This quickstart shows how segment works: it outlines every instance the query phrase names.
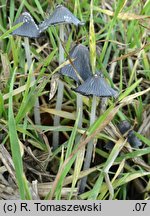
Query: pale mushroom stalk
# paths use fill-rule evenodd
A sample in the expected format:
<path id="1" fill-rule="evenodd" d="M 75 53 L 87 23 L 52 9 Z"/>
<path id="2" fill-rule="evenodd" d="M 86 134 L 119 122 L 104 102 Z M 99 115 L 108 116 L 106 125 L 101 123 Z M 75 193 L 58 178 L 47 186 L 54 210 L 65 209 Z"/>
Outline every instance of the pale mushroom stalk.
<path id="1" fill-rule="evenodd" d="M 59 78 L 58 85 L 58 87 L 56 99 L 56 104 L 55 109 L 57 110 L 61 110 L 62 105 L 63 101 L 64 84 Z M 60 33 L 59 48 L 59 65 L 63 63 L 64 61 L 64 50 L 62 45 L 61 42 L 64 42 L 64 25 L 62 24 L 61 23 L 59 28 Z M 54 150 L 58 147 L 59 141 L 59 133 L 58 131 L 54 131 L 53 134 L 53 150 Z M 59 126 L 60 124 L 60 117 L 56 115 L 54 117 L 54 126 Z"/>
<path id="2" fill-rule="evenodd" d="M 39 28 L 35 22 L 33 18 L 28 12 L 25 12 L 20 15 L 20 16 L 16 21 L 14 24 L 16 24 L 22 22 L 23 22 L 23 25 L 16 29 L 12 32 L 12 35 L 17 35 L 23 37 L 24 37 L 24 44 L 25 52 L 27 60 L 28 70 L 30 70 L 32 62 L 32 60 L 29 43 L 29 38 L 35 38 L 39 37 L 41 33 Z M 35 124 L 41 125 L 41 121 L 39 107 L 39 98 L 37 97 L 34 107 L 34 116 Z M 34 73 L 31 80 L 34 81 L 35 79 Z"/>
<path id="3" fill-rule="evenodd" d="M 61 74 L 67 76 L 71 78 L 79 84 L 79 83 L 83 83 L 88 77 L 92 75 L 91 71 L 90 62 L 89 51 L 87 47 L 81 44 L 78 44 L 73 47 L 68 56 L 68 58 L 70 62 L 70 64 L 63 67 L 61 71 Z M 78 93 L 76 95 L 76 113 L 78 114 L 79 110 L 80 112 L 79 120 L 78 124 L 78 128 L 81 129 L 82 127 L 83 110 L 83 106 L 82 95 Z M 75 143 L 78 143 L 80 136 L 79 134 L 76 138 Z M 73 62 L 72 60 L 73 58 Z"/>
<path id="4" fill-rule="evenodd" d="M 93 14 L 93 0 L 91 0 L 90 5 L 90 18 L 89 33 L 89 37 L 90 45 L 89 43 L 90 51 L 90 59 L 93 76 L 95 74 L 96 70 L 96 41 L 94 25 Z M 89 169 L 91 162 L 93 150 L 94 144 L 94 140 L 91 140 L 87 145 L 86 153 L 85 158 L 84 164 L 83 166 L 83 170 L 85 170 Z M 96 96 L 94 93 L 92 96 L 92 104 L 90 116 L 90 125 L 91 125 L 95 122 L 96 114 Z M 87 180 L 87 176 L 81 180 L 81 184 L 79 189 L 81 193 L 84 192 L 86 185 Z"/>
<path id="5" fill-rule="evenodd" d="M 83 166 L 83 170 L 87 170 L 90 166 L 92 158 L 93 146 L 93 140 L 91 140 L 87 145 L 86 153 L 85 157 L 85 161 Z M 96 105 L 97 99 L 96 101 L 97 97 L 95 96 L 93 96 L 92 99 L 92 103 L 90 117 L 90 126 L 95 122 L 96 118 Z M 85 189 L 87 180 L 87 176 L 86 176 L 83 178 L 82 179 L 80 183 L 80 190 L 79 188 L 80 193 L 83 193 Z"/>
<path id="6" fill-rule="evenodd" d="M 92 96 L 92 104 L 90 118 L 90 125 L 91 125 L 95 122 L 96 116 L 96 106 L 97 104 L 96 97 L 112 97 L 117 95 L 117 92 L 108 85 L 103 76 L 102 73 L 99 72 L 90 77 L 83 83 L 75 89 L 75 91 L 86 96 Z M 93 140 L 87 144 L 86 154 L 84 163 L 83 170 L 87 170 L 90 166 L 92 155 L 93 150 L 94 140 Z M 81 180 L 81 181 L 79 189 L 80 193 L 83 193 L 85 189 L 87 180 L 87 177 L 86 177 L 82 179 Z"/>
<path id="7" fill-rule="evenodd" d="M 91 125 L 95 122 L 96 116 L 96 108 L 97 102 L 96 104 L 97 100 L 97 97 L 93 95 L 92 100 L 92 104 L 90 116 L 90 125 Z"/>
<path id="8" fill-rule="evenodd" d="M 29 39 L 26 37 L 24 37 L 25 48 L 25 52 L 27 60 L 28 70 L 30 69 L 32 62 L 32 58 L 30 52 Z M 34 116 L 35 124 L 40 125 L 41 125 L 41 121 L 39 108 L 39 106 L 40 108 L 39 99 L 38 96 L 35 102 L 34 109 Z M 33 81 L 35 81 L 36 80 L 34 75 L 33 73 L 32 80 Z"/>
<path id="9" fill-rule="evenodd" d="M 55 9 L 53 13 L 39 25 L 39 28 L 41 32 L 45 31 L 49 26 L 56 25 L 60 25 L 60 32 L 59 57 L 59 64 L 61 64 L 64 60 L 64 52 L 61 42 L 64 42 L 64 25 L 67 24 L 74 24 L 75 26 L 82 25 L 84 24 L 74 16 L 67 8 L 62 5 L 58 5 Z M 58 81 L 58 90 L 56 100 L 56 110 L 61 110 L 62 103 L 63 97 L 64 84 L 60 81 Z M 58 146 L 59 142 L 59 132 L 55 132 L 54 130 L 53 134 L 53 138 L 52 143 L 54 151 Z M 56 126 L 56 127 L 60 125 L 60 117 L 58 116 L 54 116 L 54 126 Z"/>

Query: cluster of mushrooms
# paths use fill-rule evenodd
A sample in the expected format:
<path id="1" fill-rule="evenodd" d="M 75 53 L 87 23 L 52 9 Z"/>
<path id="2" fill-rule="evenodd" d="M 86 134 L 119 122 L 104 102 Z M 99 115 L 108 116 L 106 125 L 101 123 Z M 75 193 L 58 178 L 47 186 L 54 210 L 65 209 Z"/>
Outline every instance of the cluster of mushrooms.
<path id="1" fill-rule="evenodd" d="M 114 96 L 115 98 L 118 94 L 117 91 L 110 87 L 105 80 L 101 72 L 97 72 L 93 76 L 90 63 L 90 56 L 89 51 L 87 47 L 81 44 L 76 44 L 71 50 L 69 54 L 69 59 L 73 59 L 73 61 L 60 70 L 60 74 L 65 75 L 71 78 L 77 83 L 78 87 L 73 90 L 85 96 L 102 97 L 109 97 Z M 17 35 L 29 38 L 35 38 L 40 37 L 41 33 L 45 31 L 49 26 L 56 25 L 60 25 L 60 33 L 59 56 L 59 65 L 65 61 L 64 56 L 64 50 L 60 41 L 64 41 L 64 24 L 74 24 L 75 26 L 84 25 L 84 23 L 79 20 L 65 7 L 61 5 L 58 5 L 55 10 L 50 16 L 50 17 L 46 19 L 41 23 L 37 25 L 31 15 L 27 12 L 22 13 L 20 17 L 16 21 L 14 24 L 15 25 L 22 22 L 24 24 L 12 32 L 13 35 Z M 56 102 L 62 100 L 60 96 L 59 92 L 63 93 L 63 87 L 61 86 L 60 91 L 58 85 L 58 90 L 59 98 Z M 57 139 L 57 143 L 53 145 L 55 149 L 59 142 Z M 61 106 L 57 107 L 56 103 L 56 109 L 61 109 Z M 61 81 L 57 84 L 62 85 Z M 61 122 L 58 122 L 57 125 L 53 125 L 56 126 Z M 26 44 L 25 47 L 26 49 Z M 54 121 L 55 122 L 55 118 Z"/>
<path id="2" fill-rule="evenodd" d="M 103 76 L 102 72 L 98 71 L 94 74 L 92 73 L 90 59 L 90 54 L 88 48 L 82 44 L 77 44 L 70 50 L 68 58 L 70 63 L 66 65 L 59 71 L 59 75 L 67 76 L 75 81 L 77 87 L 73 89 L 77 95 L 77 113 L 80 109 L 80 113 L 81 111 L 78 127 L 82 128 L 82 95 L 92 97 L 92 102 L 90 118 L 90 125 L 94 123 L 96 117 L 97 97 L 112 97 L 116 98 L 118 96 L 118 92 L 114 89 L 110 87 Z M 61 5 L 58 5 L 52 14 L 46 19 L 41 23 L 37 25 L 31 15 L 27 12 L 22 13 L 20 17 L 16 21 L 14 24 L 15 25 L 21 22 L 24 22 L 21 26 L 13 31 L 12 34 L 22 36 L 26 38 L 35 38 L 40 37 L 41 33 L 45 31 L 49 26 L 55 25 L 59 25 L 60 38 L 59 45 L 59 64 L 61 64 L 65 61 L 64 56 L 64 50 L 62 44 L 64 41 L 64 25 L 71 24 L 77 26 L 81 26 L 85 24 L 79 20 L 65 7 Z M 60 78 L 58 84 L 57 96 L 56 101 L 56 109 L 61 110 L 62 103 L 63 97 L 63 93 L 64 85 Z M 85 157 L 85 161 L 83 169 L 84 170 L 88 169 L 90 166 L 92 156 L 93 146 L 93 142 L 88 143 Z M 59 132 L 54 132 L 53 137 L 53 149 L 57 148 L 59 144 Z M 54 116 L 54 126 L 60 126 L 60 116 Z M 81 182 L 81 192 L 85 191 L 86 177 Z M 39 118 L 35 123 L 40 124 L 40 117 L 39 119 L 40 113 L 39 113 L 37 118 Z"/>
<path id="3" fill-rule="evenodd" d="M 136 137 L 135 132 L 132 128 L 131 124 L 126 120 L 122 121 L 117 125 L 117 127 L 118 129 L 123 136 L 127 138 L 127 142 L 134 148 L 137 148 L 141 146 L 142 144 L 142 142 Z M 105 146 L 106 149 L 111 150 L 112 150 L 112 149 L 114 146 L 115 145 L 113 141 L 109 141 Z"/>

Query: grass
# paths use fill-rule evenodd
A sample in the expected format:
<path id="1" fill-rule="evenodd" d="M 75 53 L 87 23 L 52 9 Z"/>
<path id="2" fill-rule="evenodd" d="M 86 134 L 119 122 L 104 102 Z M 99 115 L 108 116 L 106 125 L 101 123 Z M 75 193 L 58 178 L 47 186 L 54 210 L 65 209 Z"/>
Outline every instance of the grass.
<path id="1" fill-rule="evenodd" d="M 0 0 L 0 73 L 0 138 L 1 142 L 0 155 L 0 173 L 4 179 L 0 180 L 4 190 L 0 193 L 0 198 L 10 199 L 19 197 L 23 199 L 33 199 L 33 193 L 31 189 L 36 187 L 38 193 L 35 197 L 43 199 L 109 199 L 125 200 L 140 199 L 145 200 L 149 199 L 150 171 L 150 126 L 149 122 L 150 116 L 150 67 L 149 50 L 150 46 L 149 31 L 150 2 L 135 0 L 129 2 L 125 1 L 107 1 L 102 5 L 101 1 L 93 0 L 93 17 L 94 29 L 90 29 L 90 4 L 87 0 L 83 2 L 78 0 L 62 1 L 51 1 L 51 6 L 48 1 L 38 0 L 29 2 L 25 0 L 20 5 L 14 0 L 10 0 L 10 5 L 6 5 L 6 1 Z M 11 27 L 17 17 L 25 10 L 31 13 L 37 23 L 41 22 L 47 15 L 48 8 L 54 9 L 56 3 L 63 4 L 67 7 L 81 20 L 86 22 L 84 27 L 80 28 L 69 27 L 65 29 L 67 39 L 64 44 L 68 53 L 72 45 L 79 42 L 89 47 L 89 39 L 96 42 L 96 57 L 93 50 L 92 58 L 97 61 L 93 65 L 97 70 L 101 70 L 110 85 L 118 89 L 119 93 L 118 99 L 108 99 L 105 112 L 101 114 L 99 106 L 97 106 L 97 118 L 94 123 L 90 125 L 91 98 L 83 96 L 83 128 L 78 127 L 80 113 L 76 113 L 76 94 L 71 90 L 75 85 L 69 78 L 63 77 L 64 91 L 62 110 L 57 112 L 55 108 L 56 102 L 56 94 L 49 102 L 49 95 L 52 75 L 59 70 L 59 56 L 57 44 L 58 27 L 50 27 L 44 34 L 42 38 L 30 40 L 30 44 L 32 60 L 32 67 L 28 70 L 23 44 L 23 40 L 19 37 L 12 37 L 10 33 L 19 25 Z M 137 137 L 142 141 L 142 146 L 134 150 L 126 141 L 126 136 L 122 136 L 117 129 L 117 124 L 122 120 L 128 120 L 136 132 Z M 88 170 L 83 170 L 86 147 L 92 139 L 97 140 L 97 144 L 94 148 L 92 163 Z M 34 107 L 37 97 L 40 101 L 41 125 L 36 125 L 34 121 Z M 52 133 L 59 130 L 60 138 L 60 143 L 57 149 L 53 150 L 52 145 Z M 83 177 L 87 177 L 87 183 L 85 192 L 81 194 L 78 193 L 79 182 Z M 61 117 L 61 125 L 57 127 L 52 124 L 55 115 Z M 112 151 L 108 151 L 104 146 L 111 140 L 116 144 Z M 32 71 L 37 79 L 32 81 Z M 95 31 L 95 35 L 89 37 L 89 33 Z M 76 144 L 75 140 L 80 134 L 80 139 Z M 9 186 L 10 190 L 6 190 Z"/>

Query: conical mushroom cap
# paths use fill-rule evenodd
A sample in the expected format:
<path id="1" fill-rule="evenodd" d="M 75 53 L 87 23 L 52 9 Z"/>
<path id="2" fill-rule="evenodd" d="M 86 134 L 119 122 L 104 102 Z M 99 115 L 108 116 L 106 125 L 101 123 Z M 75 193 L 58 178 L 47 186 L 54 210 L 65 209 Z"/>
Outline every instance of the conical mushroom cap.
<path id="1" fill-rule="evenodd" d="M 23 25 L 18 28 L 12 32 L 12 35 L 17 35 L 25 37 L 34 38 L 36 38 L 40 36 L 40 32 L 39 28 L 32 17 L 28 12 L 24 12 L 24 14 L 23 12 L 19 18 L 18 18 L 14 24 L 15 25 L 19 23 L 23 22 Z"/>
<path id="2" fill-rule="evenodd" d="M 79 44 L 72 48 L 72 49 L 69 54 L 71 59 L 73 59 L 73 63 L 74 67 L 70 64 L 67 65 L 62 68 L 60 72 L 63 75 L 65 75 L 71 78 L 77 82 L 79 82 L 79 78 L 78 78 L 74 69 L 75 68 L 78 73 L 84 81 L 89 78 L 92 74 L 91 71 L 90 62 L 90 58 L 88 48 L 81 44 Z"/>
<path id="3" fill-rule="evenodd" d="M 128 133 L 127 137 L 128 137 L 127 141 L 129 142 L 132 147 L 136 148 L 142 145 L 141 141 L 136 136 L 134 132 L 134 130 L 130 130 L 131 126 L 131 125 L 128 121 L 124 120 L 125 121 L 121 121 L 117 126 L 122 135 L 125 134 L 129 129 L 130 131 Z"/>
<path id="4" fill-rule="evenodd" d="M 94 96 L 92 95 L 99 97 L 116 97 L 118 94 L 118 92 L 109 86 L 103 77 L 104 76 L 100 73 L 99 73 L 90 77 L 82 84 L 75 89 L 73 90 L 83 95 L 88 96 Z"/>
<path id="5" fill-rule="evenodd" d="M 78 19 L 65 7 L 61 5 L 58 5 L 50 17 L 43 21 L 39 26 L 39 27 L 41 30 L 42 31 L 46 30 L 50 25 L 54 25 L 66 23 L 67 24 L 73 24 L 77 26 L 80 25 L 81 25 L 85 24 Z"/>
<path id="6" fill-rule="evenodd" d="M 124 120 L 125 121 L 121 121 L 117 126 L 122 135 L 126 133 L 131 127 L 131 125 L 128 121 Z"/>
<path id="7" fill-rule="evenodd" d="M 128 140 L 127 140 L 130 144 L 132 147 L 136 148 L 142 145 L 142 143 L 138 138 L 138 136 L 137 138 L 133 130 L 131 130 L 128 135 Z"/>
<path id="8" fill-rule="evenodd" d="M 117 126 L 121 134 L 124 135 L 128 130 L 129 132 L 127 134 L 127 141 L 133 148 L 137 148 L 142 145 L 142 143 L 138 138 L 136 135 L 134 130 L 129 130 L 131 129 L 131 125 L 128 121 L 124 120 L 125 121 L 121 121 Z M 105 147 L 107 150 L 111 150 L 114 146 L 115 144 L 111 141 L 109 141 L 105 146 Z"/>

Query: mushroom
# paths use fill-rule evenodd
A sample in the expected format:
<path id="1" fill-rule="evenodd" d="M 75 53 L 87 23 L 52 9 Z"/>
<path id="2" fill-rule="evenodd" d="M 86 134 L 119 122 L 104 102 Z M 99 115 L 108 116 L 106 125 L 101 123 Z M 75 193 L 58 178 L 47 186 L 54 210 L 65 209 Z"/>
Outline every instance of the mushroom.
<path id="1" fill-rule="evenodd" d="M 92 96 L 92 104 L 90 116 L 90 124 L 91 126 L 94 122 L 96 118 L 96 107 L 97 97 L 117 97 L 118 93 L 118 92 L 109 86 L 105 80 L 101 72 L 99 72 L 90 77 L 88 79 L 75 89 L 74 90 L 79 93 L 86 96 Z M 87 145 L 86 155 L 85 156 L 85 160 L 83 168 L 83 170 L 87 170 L 90 166 L 92 156 L 93 146 L 93 141 L 90 141 Z M 80 186 L 80 193 L 84 192 L 86 184 L 87 178 L 88 177 L 84 177 L 81 181 Z"/>
<path id="2" fill-rule="evenodd" d="M 142 145 L 141 141 L 137 138 L 134 132 L 135 131 L 131 129 L 131 125 L 128 121 L 124 120 L 125 121 L 121 121 L 118 125 L 119 126 L 117 126 L 122 135 L 126 134 L 127 132 L 127 138 L 128 138 L 127 140 L 130 145 L 134 148 L 137 148 Z"/>
<path id="3" fill-rule="evenodd" d="M 134 148 L 137 148 L 141 146 L 142 144 L 142 142 L 136 137 L 135 132 L 135 131 L 131 129 L 131 124 L 126 120 L 122 121 L 117 125 L 117 126 L 120 132 L 124 137 L 124 134 L 127 138 L 127 142 Z M 105 147 L 107 150 L 111 150 L 114 146 L 114 142 L 110 141 L 105 145 Z"/>
<path id="4" fill-rule="evenodd" d="M 61 74 L 69 77 L 76 81 L 79 85 L 79 83 L 84 81 L 92 75 L 90 63 L 90 58 L 89 51 L 87 47 L 81 44 L 77 44 L 79 45 L 75 45 L 71 50 L 69 54 L 69 59 L 71 62 L 71 63 L 63 67 L 60 71 Z M 82 95 L 77 93 L 77 113 L 78 113 L 80 109 L 80 114 L 78 126 L 80 129 L 82 126 L 82 118 L 83 110 Z"/>
<path id="5" fill-rule="evenodd" d="M 30 38 L 36 38 L 40 36 L 41 32 L 38 26 L 35 22 L 33 18 L 28 12 L 25 12 L 21 14 L 19 18 L 18 18 L 14 24 L 15 25 L 19 23 L 23 22 L 23 25 L 22 25 L 18 28 L 13 31 L 12 34 L 12 35 L 16 35 L 25 37 Z"/>
<path id="6" fill-rule="evenodd" d="M 24 44 L 26 57 L 27 59 L 28 69 L 30 69 L 32 62 L 32 58 L 30 52 L 29 39 L 27 38 L 35 38 L 39 37 L 41 32 L 39 28 L 32 17 L 28 12 L 25 12 L 20 15 L 20 16 L 16 21 L 14 24 L 15 25 L 22 22 L 24 23 L 18 28 L 16 29 L 12 32 L 12 35 L 16 35 L 24 37 L 24 41 L 25 45 Z M 35 124 L 41 125 L 41 121 L 39 107 L 39 100 L 38 97 L 35 103 L 34 110 L 34 116 Z M 33 74 L 32 81 L 35 81 L 35 77 Z"/>
<path id="7" fill-rule="evenodd" d="M 62 46 L 61 42 L 64 42 L 64 24 L 73 24 L 76 26 L 83 25 L 83 22 L 82 22 L 75 17 L 67 8 L 61 5 L 58 5 L 54 11 L 52 15 L 50 15 L 50 17 L 44 20 L 39 26 L 41 32 L 47 29 L 49 26 L 54 25 L 60 25 L 59 29 L 60 33 L 59 50 L 59 64 L 61 64 L 64 60 L 64 50 Z M 61 110 L 62 103 L 63 97 L 64 84 L 63 83 L 60 79 L 58 82 L 58 86 L 56 104 L 56 110 Z M 53 149 L 55 150 L 57 148 L 59 140 L 59 132 L 55 131 L 54 133 L 53 131 Z M 60 123 L 60 117 L 55 115 L 54 118 L 54 126 L 58 126 Z"/>
<path id="8" fill-rule="evenodd" d="M 84 25 L 84 22 L 82 22 L 75 17 L 67 8 L 62 5 L 58 5 L 55 9 L 55 10 L 51 16 L 50 14 L 50 17 L 44 20 L 39 26 L 39 27 L 41 31 L 42 32 L 48 28 L 48 27 L 52 25 L 63 24 L 74 24 L 76 26 L 80 25 Z"/>
<path id="9" fill-rule="evenodd" d="M 105 80 L 103 74 L 101 72 L 97 72 L 97 73 L 92 76 L 91 76 L 86 80 L 85 81 L 82 85 L 78 86 L 74 91 L 78 92 L 83 95 L 88 96 L 106 97 L 117 97 L 118 93 L 118 92 L 109 86 Z"/>
<path id="10" fill-rule="evenodd" d="M 79 45 L 75 45 L 71 50 L 69 54 L 69 58 L 73 60 L 71 63 L 63 67 L 60 72 L 61 74 L 69 77 L 76 81 L 78 83 L 79 83 L 86 80 L 92 75 L 90 63 L 90 58 L 89 51 L 87 47 L 81 44 L 77 44 Z"/>

